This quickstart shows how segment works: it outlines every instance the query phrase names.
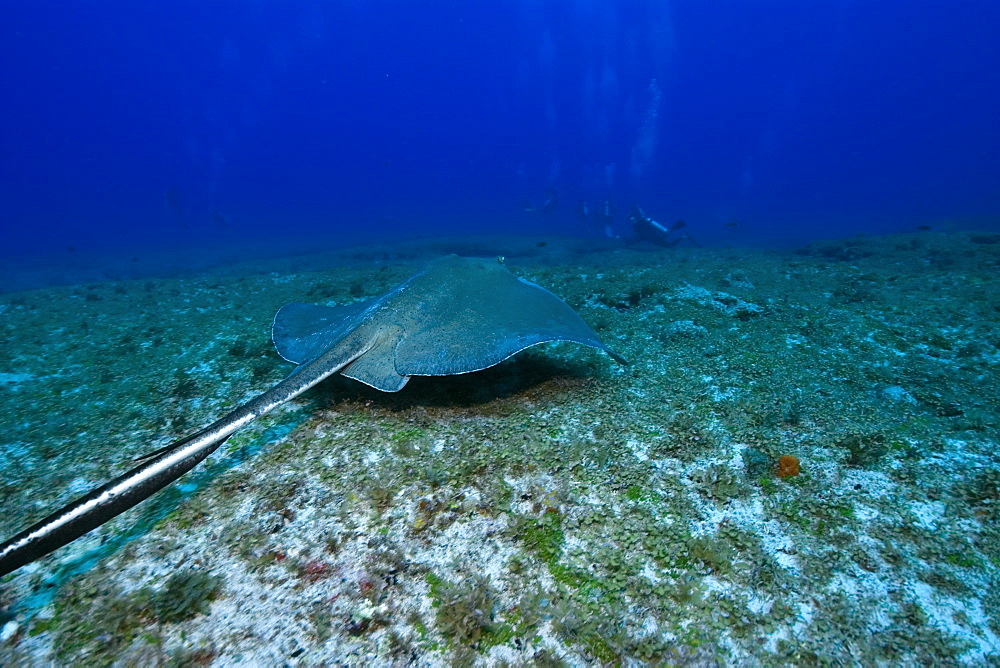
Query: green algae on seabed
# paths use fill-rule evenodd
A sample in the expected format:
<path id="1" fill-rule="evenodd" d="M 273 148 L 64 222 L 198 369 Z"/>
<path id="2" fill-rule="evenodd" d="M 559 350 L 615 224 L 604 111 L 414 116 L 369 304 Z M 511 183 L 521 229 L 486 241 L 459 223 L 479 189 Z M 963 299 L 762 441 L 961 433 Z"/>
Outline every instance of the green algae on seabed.
<path id="1" fill-rule="evenodd" d="M 620 370 L 592 352 L 564 345 L 534 349 L 475 376 L 416 380 L 399 395 L 383 395 L 338 378 L 303 399 L 309 408 L 271 417 L 273 427 L 296 425 L 284 438 L 205 485 L 151 530 L 62 587 L 32 620 L 23 611 L 5 626 L 0 663 L 107 663 L 95 610 L 118 610 L 138 592 L 154 590 L 172 573 L 194 568 L 219 579 L 214 600 L 183 620 L 135 615 L 115 660 L 286 663 L 416 661 L 420 664 L 646 662 L 717 664 L 990 662 L 1000 657 L 1000 530 L 997 525 L 997 368 L 1000 363 L 1000 245 L 975 241 L 972 235 L 920 235 L 819 244 L 794 254 L 696 250 L 580 257 L 588 266 L 523 267 L 514 271 L 566 298 L 634 366 Z M 333 270 L 315 274 L 153 282 L 153 294 L 173 294 L 177 317 L 124 318 L 147 294 L 143 283 L 59 289 L 4 296 L 5 373 L 31 375 L 0 392 L 0 428 L 19 439 L 1 449 L 12 470 L 4 495 L 25 507 L 52 508 L 72 481 L 100 482 L 104 470 L 150 449 L 135 438 L 167 438 L 182 414 L 191 428 L 283 375 L 277 363 L 256 375 L 250 367 L 264 355 L 271 307 L 320 289 L 314 300 L 350 301 L 387 272 Z M 0 582 L 3 603 L 30 596 L 62 556 Z M 37 327 L 39 341 L 17 336 L 21 325 L 42 324 L 51 308 L 69 312 L 64 332 Z M 786 453 L 800 458 L 802 474 L 779 480 L 767 466 Z M 61 443 L 89 449 L 94 461 L 77 462 Z M 139 350 L 146 369 L 138 380 L 126 358 Z M 73 402 L 80 402 L 87 420 L 67 424 Z M 110 340 L 124 355 L 93 357 Z M 42 353 L 54 347 L 66 362 L 64 369 Z M 100 533 L 121 532 L 131 514 Z M 211 342 L 192 329 L 219 333 Z"/>

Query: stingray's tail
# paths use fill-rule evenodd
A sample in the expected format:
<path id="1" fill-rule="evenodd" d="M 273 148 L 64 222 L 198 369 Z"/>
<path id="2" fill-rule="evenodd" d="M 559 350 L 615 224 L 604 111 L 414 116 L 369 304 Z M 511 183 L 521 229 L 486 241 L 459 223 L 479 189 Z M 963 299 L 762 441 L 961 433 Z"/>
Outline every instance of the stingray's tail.
<path id="1" fill-rule="evenodd" d="M 0 545 L 0 576 L 5 575 L 65 545 L 139 503 L 192 469 L 228 439 L 231 434 L 212 438 L 208 429 L 179 441 L 164 449 L 156 456 L 57 511 Z"/>
<path id="2" fill-rule="evenodd" d="M 277 406 L 295 397 L 345 366 L 372 347 L 378 340 L 360 340 L 347 342 L 298 367 L 294 373 L 267 391 L 237 408 L 201 431 L 145 456 L 141 464 L 52 514 L 0 545 L 0 577 L 65 545 L 139 503 L 195 467 L 239 429 Z"/>

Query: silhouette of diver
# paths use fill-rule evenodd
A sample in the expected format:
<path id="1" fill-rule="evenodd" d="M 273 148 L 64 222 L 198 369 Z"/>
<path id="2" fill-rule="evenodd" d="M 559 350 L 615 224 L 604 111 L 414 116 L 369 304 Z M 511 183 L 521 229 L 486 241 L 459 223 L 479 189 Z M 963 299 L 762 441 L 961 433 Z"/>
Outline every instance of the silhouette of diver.
<path id="1" fill-rule="evenodd" d="M 687 225 L 685 221 L 679 220 L 666 227 L 646 215 L 639 206 L 633 204 L 631 214 L 629 219 L 632 224 L 635 242 L 645 242 L 665 247 L 673 247 L 682 241 L 686 240 L 697 246 L 701 246 L 686 233 L 682 233 L 671 239 L 671 234 L 682 229 Z"/>

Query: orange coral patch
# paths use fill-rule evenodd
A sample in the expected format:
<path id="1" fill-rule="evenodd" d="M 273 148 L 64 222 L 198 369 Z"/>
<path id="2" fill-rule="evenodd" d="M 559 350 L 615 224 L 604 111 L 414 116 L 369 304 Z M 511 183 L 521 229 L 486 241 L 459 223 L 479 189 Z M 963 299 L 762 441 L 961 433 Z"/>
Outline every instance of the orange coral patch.
<path id="1" fill-rule="evenodd" d="M 776 475 L 780 477 L 787 477 L 798 476 L 800 469 L 800 463 L 798 458 L 790 455 L 786 455 L 779 458 Z"/>

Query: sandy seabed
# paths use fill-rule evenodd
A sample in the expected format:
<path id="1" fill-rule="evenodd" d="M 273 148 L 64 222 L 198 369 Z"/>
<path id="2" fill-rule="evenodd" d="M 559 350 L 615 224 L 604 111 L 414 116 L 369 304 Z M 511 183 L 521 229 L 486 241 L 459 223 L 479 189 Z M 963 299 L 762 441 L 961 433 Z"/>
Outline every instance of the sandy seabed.
<path id="1" fill-rule="evenodd" d="M 562 296 L 631 365 L 623 368 L 598 351 L 571 344 L 538 346 L 486 371 L 454 377 L 415 378 L 398 394 L 383 394 L 343 377 L 334 378 L 244 430 L 179 483 L 69 546 L 0 580 L 0 665 L 593 665 L 982 664 L 1000 661 L 1000 250 L 1000 235 L 928 233 L 824 242 L 796 251 L 568 247 L 557 241 L 516 243 L 507 261 L 513 272 Z M 271 348 L 268 328 L 276 308 L 291 300 L 336 305 L 380 295 L 410 275 L 426 253 L 488 249 L 451 243 L 328 266 L 300 259 L 261 271 L 110 281 L 0 294 L 0 534 L 8 536 L 132 465 L 135 458 L 199 428 L 282 379 L 291 369 Z"/>

